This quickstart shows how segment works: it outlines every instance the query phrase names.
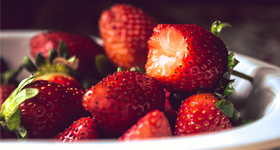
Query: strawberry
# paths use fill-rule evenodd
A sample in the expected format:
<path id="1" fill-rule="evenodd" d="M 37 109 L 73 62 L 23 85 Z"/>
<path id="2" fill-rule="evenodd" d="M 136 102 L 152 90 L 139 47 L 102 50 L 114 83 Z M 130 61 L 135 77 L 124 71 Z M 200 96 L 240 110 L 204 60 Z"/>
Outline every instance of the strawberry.
<path id="1" fill-rule="evenodd" d="M 216 107 L 215 103 L 219 101 L 220 99 L 216 97 L 213 93 L 199 93 L 191 96 L 186 99 L 181 106 L 179 110 L 178 115 L 176 122 L 174 134 L 177 135 L 187 135 L 192 134 L 207 133 L 219 131 L 224 130 L 231 129 L 234 127 L 233 126 L 230 121 L 230 118 L 223 113 L 222 114 L 221 110 Z"/>
<path id="2" fill-rule="evenodd" d="M 139 119 L 137 123 L 134 125 L 119 138 L 119 140 L 124 141 L 135 140 L 152 138 L 156 138 L 171 137 L 172 135 L 171 129 L 167 118 L 165 117 L 164 113 L 159 111 L 160 110 L 155 110 L 150 112 L 143 117 Z"/>
<path id="3" fill-rule="evenodd" d="M 16 86 L 12 84 L 1 84 L 0 87 L 0 108 L 4 102 L 10 95 L 13 91 L 15 88 L 16 90 Z M 0 109 L 1 111 L 1 107 Z"/>
<path id="4" fill-rule="evenodd" d="M 117 72 L 104 78 L 97 84 L 89 89 L 84 95 L 83 100 L 83 104 L 86 110 L 90 111 L 100 126 L 100 130 L 104 136 L 104 138 L 118 138 L 133 125 L 137 122 L 137 120 L 152 110 L 157 109 L 163 112 L 164 108 L 164 91 L 161 85 L 153 78 L 142 73 L 135 71 L 130 71 L 126 70 Z"/>
<path id="5" fill-rule="evenodd" d="M 171 127 L 172 131 L 174 131 L 175 124 L 178 113 L 178 111 L 176 110 L 171 106 L 169 96 L 170 98 L 170 92 L 165 89 L 164 88 L 165 94 L 165 106 L 164 113 L 168 120 Z"/>
<path id="6" fill-rule="evenodd" d="M 108 10 L 104 10 L 101 15 L 99 21 L 99 29 L 101 37 L 104 43 L 104 48 L 108 56 L 115 66 L 120 67 L 127 69 L 134 67 L 139 67 L 140 69 L 144 69 L 147 57 L 148 49 L 147 42 L 152 33 L 152 29 L 157 25 L 157 21 L 151 17 L 146 14 L 142 9 L 126 4 L 115 4 Z"/>
<path id="7" fill-rule="evenodd" d="M 61 85 L 57 83 L 44 80 L 38 81 L 33 81 L 34 77 L 30 76 L 29 78 L 23 80 L 10 96 L 3 104 L 0 114 L 0 122 L 4 129 L 15 132 L 20 138 L 24 138 L 27 136 L 30 138 L 48 138 L 52 137 L 62 131 L 67 127 L 75 120 L 81 117 L 91 115 L 83 108 L 81 100 L 84 93 L 84 90 L 79 89 Z"/>
<path id="8" fill-rule="evenodd" d="M 83 140 L 96 139 L 98 138 L 98 125 L 96 121 L 90 117 L 83 117 L 75 121 L 67 128 L 62 132 L 53 137 L 56 141 L 63 142 L 75 142 Z"/>
<path id="9" fill-rule="evenodd" d="M 153 30 L 154 32 L 148 42 L 149 49 L 147 62 L 145 67 L 147 74 L 155 78 L 169 91 L 192 93 L 199 90 L 211 90 L 217 87 L 222 77 L 227 71 L 228 59 L 227 61 L 228 51 L 223 41 L 218 37 L 201 26 L 190 24 L 158 24 Z"/>
<path id="10" fill-rule="evenodd" d="M 58 54 L 55 49 L 50 49 L 49 52 L 49 56 L 48 54 L 49 61 L 44 57 L 42 53 L 37 53 L 35 59 L 35 65 L 31 60 L 31 59 L 26 56 L 23 59 L 23 66 L 30 72 L 34 74 L 35 74 L 35 80 L 46 80 L 58 83 L 66 86 L 70 86 L 78 88 L 83 88 L 83 87 L 76 79 L 75 72 L 79 64 L 79 61 L 75 59 L 77 58 L 75 56 L 70 58 L 66 60 L 67 57 L 62 57 L 69 55 L 69 51 L 64 42 L 60 42 L 58 52 Z"/>
<path id="11" fill-rule="evenodd" d="M 42 53 L 44 57 L 48 59 L 48 54 L 50 49 L 52 48 L 56 50 L 58 50 L 59 43 L 62 41 L 66 44 L 69 50 L 69 56 L 76 56 L 77 59 L 79 59 L 79 65 L 77 69 L 79 71 L 83 73 L 88 73 L 93 74 L 91 75 L 99 78 L 99 76 L 97 72 L 97 68 L 95 64 L 95 57 L 100 54 L 103 54 L 104 52 L 103 48 L 96 43 L 93 39 L 86 35 L 73 33 L 62 31 L 45 31 L 47 32 L 40 33 L 32 37 L 30 41 L 30 49 L 31 55 L 32 55 L 34 59 L 37 53 Z"/>

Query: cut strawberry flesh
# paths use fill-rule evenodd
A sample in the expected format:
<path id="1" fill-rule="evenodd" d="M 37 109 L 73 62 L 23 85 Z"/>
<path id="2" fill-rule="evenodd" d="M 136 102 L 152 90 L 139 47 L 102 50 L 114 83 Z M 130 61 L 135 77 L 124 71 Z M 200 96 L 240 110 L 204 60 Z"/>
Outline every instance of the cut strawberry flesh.
<path id="1" fill-rule="evenodd" d="M 183 57 L 186 55 L 187 51 L 184 38 L 181 33 L 174 28 L 167 28 L 169 29 L 164 29 L 159 33 L 154 33 L 153 37 L 148 41 L 149 49 L 154 53 L 149 55 L 152 57 L 149 57 L 146 66 L 146 71 L 152 76 L 168 76 L 172 74 L 173 74 L 173 67 L 177 67 L 181 65 Z"/>

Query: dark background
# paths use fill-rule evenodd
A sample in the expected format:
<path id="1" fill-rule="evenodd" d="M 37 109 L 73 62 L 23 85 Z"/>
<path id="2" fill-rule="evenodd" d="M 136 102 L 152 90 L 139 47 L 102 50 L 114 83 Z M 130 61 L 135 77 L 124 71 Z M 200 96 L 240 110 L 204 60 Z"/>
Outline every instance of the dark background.
<path id="1" fill-rule="evenodd" d="M 117 3 L 127 3 L 143 9 L 148 14 L 159 20 L 162 23 L 183 23 L 200 25 L 210 30 L 211 23 L 216 20 L 220 20 L 231 24 L 233 28 L 224 28 L 221 35 L 230 50 L 251 56 L 279 66 L 280 66 L 280 1 L 274 0 L 253 1 L 253 0 L 218 1 L 202 0 L 203 1 L 175 0 L 170 1 L 166 0 L 157 1 L 149 0 L 134 1 L 130 0 L 123 1 L 105 0 L 57 0 L 1 0 L 1 30 L 44 29 L 54 29 L 89 34 L 99 36 L 98 27 L 98 20 L 103 10 L 108 8 Z"/>

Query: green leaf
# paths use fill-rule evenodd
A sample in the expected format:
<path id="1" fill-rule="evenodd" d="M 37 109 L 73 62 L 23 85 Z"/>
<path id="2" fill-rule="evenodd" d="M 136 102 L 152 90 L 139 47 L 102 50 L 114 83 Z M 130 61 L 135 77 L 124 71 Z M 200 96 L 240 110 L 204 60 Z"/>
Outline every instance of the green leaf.
<path id="1" fill-rule="evenodd" d="M 230 80 L 230 81 L 227 85 L 225 89 L 223 94 L 227 97 L 229 97 L 235 90 L 232 84 L 235 80 Z"/>
<path id="2" fill-rule="evenodd" d="M 17 110 L 13 113 L 11 115 L 6 122 L 6 124 L 7 128 L 11 131 L 15 130 L 20 124 L 21 120 L 20 122 L 20 118 L 19 120 L 21 114 L 20 113 L 19 109 L 15 109 Z"/>
<path id="3" fill-rule="evenodd" d="M 240 112 L 238 112 L 235 108 L 233 111 L 233 115 L 231 119 L 231 122 L 236 122 L 240 117 Z"/>
<path id="4" fill-rule="evenodd" d="M 19 116 L 15 115 L 18 110 L 18 106 L 23 102 L 26 100 L 31 98 L 35 96 L 40 92 L 38 91 L 40 90 L 31 88 L 28 88 L 24 89 L 19 93 L 13 97 L 13 101 L 8 105 L 9 107 L 4 110 L 3 113 L 5 113 L 5 119 L 7 123 L 7 124 L 11 124 L 10 122 L 11 120 L 13 124 L 15 122 L 12 120 L 20 120 L 20 114 Z"/>
<path id="5" fill-rule="evenodd" d="M 67 60 L 69 58 L 70 54 L 69 55 L 69 50 L 65 42 L 64 41 L 60 41 L 58 48 L 58 50 L 59 56 L 65 58 Z"/>
<path id="6" fill-rule="evenodd" d="M 18 126 L 17 126 L 14 132 L 15 132 L 20 142 L 21 141 L 26 140 L 28 136 L 27 130 L 22 126 L 20 125 Z"/>
<path id="7" fill-rule="evenodd" d="M 117 72 L 124 71 L 125 71 L 125 69 L 121 67 L 118 67 L 117 70 Z"/>
<path id="8" fill-rule="evenodd" d="M 50 65 L 51 63 L 52 65 L 53 60 L 58 57 L 58 55 L 57 51 L 53 48 L 52 47 L 49 51 L 48 57 Z"/>
<path id="9" fill-rule="evenodd" d="M 47 60 L 42 54 L 43 53 L 36 53 L 35 62 L 35 66 L 38 68 L 43 68 L 49 66 L 49 64 Z"/>
<path id="10" fill-rule="evenodd" d="M 32 73 L 39 71 L 38 70 L 34 63 L 33 63 L 29 57 L 25 56 L 24 55 L 22 64 L 24 68 L 28 71 Z"/>
<path id="11" fill-rule="evenodd" d="M 141 68 L 137 66 L 135 67 L 130 68 L 130 71 L 135 71 L 143 73 L 146 73 L 144 72 L 146 71 Z"/>
<path id="12" fill-rule="evenodd" d="M 222 94 L 215 92 L 214 93 L 219 99 L 223 99 L 224 97 Z"/>
<path id="13" fill-rule="evenodd" d="M 222 100 L 221 100 L 215 103 L 216 107 L 224 114 L 229 117 L 232 118 L 233 114 L 234 114 L 233 111 L 234 113 L 234 108 L 232 103 L 224 99 Z"/>
<path id="14" fill-rule="evenodd" d="M 19 84 L 17 88 L 12 92 L 8 98 L 9 100 L 10 96 L 12 98 L 13 97 L 21 91 L 23 87 L 30 83 L 34 80 L 34 76 L 33 75 L 29 76 L 29 77 L 22 80 Z M 7 101 L 6 99 L 5 103 Z"/>
<path id="15" fill-rule="evenodd" d="M 105 76 L 109 75 L 112 71 L 114 67 L 113 68 L 112 64 L 107 56 L 103 54 L 100 54 L 95 57 L 95 61 L 96 67 L 100 75 Z"/>
<path id="16" fill-rule="evenodd" d="M 233 68 L 240 62 L 234 57 L 234 53 L 230 53 L 228 57 L 228 71 L 231 75 Z"/>
<path id="17" fill-rule="evenodd" d="M 139 68 L 133 67 L 129 69 L 131 70 L 129 71 L 132 71 L 141 72 L 137 69 Z"/>
<path id="18" fill-rule="evenodd" d="M 20 115 L 18 107 L 22 102 L 33 97 L 37 95 L 39 91 L 38 89 L 28 88 L 23 89 L 26 85 L 30 83 L 34 80 L 34 76 L 31 75 L 30 77 L 23 80 L 21 82 L 19 85 L 11 94 L 2 105 L 0 115 L 1 121 L 1 125 L 6 125 L 8 129 L 12 131 L 17 128 L 17 127 L 20 123 Z"/>
<path id="19" fill-rule="evenodd" d="M 253 122 L 253 120 L 243 118 L 239 118 L 238 120 L 232 123 L 234 126 L 238 126 L 246 124 Z"/>

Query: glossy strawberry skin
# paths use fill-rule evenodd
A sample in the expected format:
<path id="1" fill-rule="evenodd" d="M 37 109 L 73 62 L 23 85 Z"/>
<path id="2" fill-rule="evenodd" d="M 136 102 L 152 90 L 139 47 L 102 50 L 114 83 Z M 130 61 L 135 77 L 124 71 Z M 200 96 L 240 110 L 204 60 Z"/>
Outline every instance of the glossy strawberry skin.
<path id="1" fill-rule="evenodd" d="M 179 110 L 178 115 L 176 122 L 174 134 L 182 136 L 187 135 L 205 133 L 216 132 L 218 131 L 232 129 L 233 127 L 231 123 L 229 118 L 225 115 L 215 106 L 215 101 L 216 103 L 219 99 L 215 97 L 213 93 L 199 93 L 191 96 L 184 101 Z"/>
<path id="2" fill-rule="evenodd" d="M 19 109 L 21 114 L 21 124 L 27 131 L 29 135 L 28 138 L 48 138 L 52 137 L 62 131 L 67 127 L 75 120 L 81 117 L 89 115 L 89 112 L 85 111 L 83 107 L 81 102 L 84 91 L 80 89 L 69 87 L 64 86 L 60 84 L 44 80 L 38 80 L 31 83 L 25 86 L 25 88 L 35 88 L 39 90 L 39 94 L 34 97 L 29 99 L 25 101 L 19 105 Z"/>
<path id="3" fill-rule="evenodd" d="M 75 121 L 67 128 L 62 132 L 53 137 L 56 141 L 61 142 L 76 142 L 84 140 L 97 139 L 99 136 L 98 131 L 98 125 L 96 121 L 93 118 L 89 117 L 83 117 Z"/>
<path id="4" fill-rule="evenodd" d="M 169 98 L 170 92 L 165 89 L 164 88 L 165 94 L 165 105 L 164 114 L 167 118 L 169 122 L 170 126 L 172 130 L 173 131 L 174 131 L 175 123 L 177 118 L 178 112 L 178 111 L 173 108 L 170 103 L 170 99 Z"/>
<path id="5" fill-rule="evenodd" d="M 35 59 L 36 53 L 42 53 L 48 60 L 48 53 L 50 49 L 51 48 L 55 48 L 53 49 L 58 50 L 58 48 L 60 41 L 64 41 L 67 46 L 69 50 L 70 56 L 77 56 L 75 57 L 79 59 L 79 64 L 78 71 L 80 71 L 86 73 L 90 73 L 94 75 L 95 75 L 97 71 L 95 65 L 87 65 L 90 64 L 95 64 L 95 59 L 94 59 L 96 55 L 104 53 L 104 51 L 102 47 L 98 45 L 95 41 L 88 36 L 80 34 L 73 33 L 62 31 L 48 31 L 36 35 L 31 38 L 30 43 L 30 48 L 31 54 Z"/>
<path id="6" fill-rule="evenodd" d="M 113 74 L 106 77 L 101 81 L 93 87 L 88 90 L 84 95 L 83 100 L 83 104 L 86 110 L 92 112 L 92 115 L 100 125 L 100 130 L 104 136 L 104 138 L 118 138 L 127 130 L 134 124 L 138 121 L 137 120 L 152 110 L 157 109 L 163 112 L 164 108 L 164 91 L 161 85 L 153 78 L 142 73 L 134 71 L 122 71 L 120 72 L 116 72 Z"/>
<path id="7" fill-rule="evenodd" d="M 82 86 L 75 78 L 63 73 L 49 73 L 44 75 L 38 76 L 34 79 L 37 80 L 45 80 L 58 83 L 63 85 L 65 86 L 69 86 L 82 89 L 83 88 Z"/>
<path id="8" fill-rule="evenodd" d="M 148 42 L 149 51 L 148 54 L 148 59 L 145 67 L 148 75 L 153 77 L 160 81 L 167 90 L 177 92 L 192 93 L 199 90 L 212 90 L 217 86 L 223 75 L 227 70 L 228 58 L 228 51 L 222 40 L 212 33 L 200 26 L 188 24 L 159 24 L 153 29 L 154 33 L 150 38 Z"/>
<path id="9" fill-rule="evenodd" d="M 0 109 L 1 111 L 1 107 L 2 105 L 5 101 L 10 95 L 16 87 L 15 85 L 11 84 L 1 84 L 0 87 Z"/>
<path id="10" fill-rule="evenodd" d="M 144 11 L 139 8 L 126 4 L 117 4 L 112 6 L 109 10 L 104 10 L 101 15 L 99 21 L 99 28 L 101 37 L 104 43 L 104 48 L 108 56 L 111 60 L 115 66 L 120 67 L 119 66 L 129 70 L 132 67 L 139 67 L 143 69 L 146 62 L 148 49 L 147 45 L 147 41 L 152 34 L 152 30 L 157 24 L 155 20 L 151 17 L 147 15 Z"/>
<path id="11" fill-rule="evenodd" d="M 160 110 L 155 110 L 150 112 L 143 117 L 139 119 L 137 123 L 134 125 L 119 138 L 120 142 L 121 141 L 138 140 L 143 139 L 158 138 L 162 138 L 171 137 L 172 135 L 171 129 L 167 118 L 165 117 L 164 113 L 159 111 Z"/>

